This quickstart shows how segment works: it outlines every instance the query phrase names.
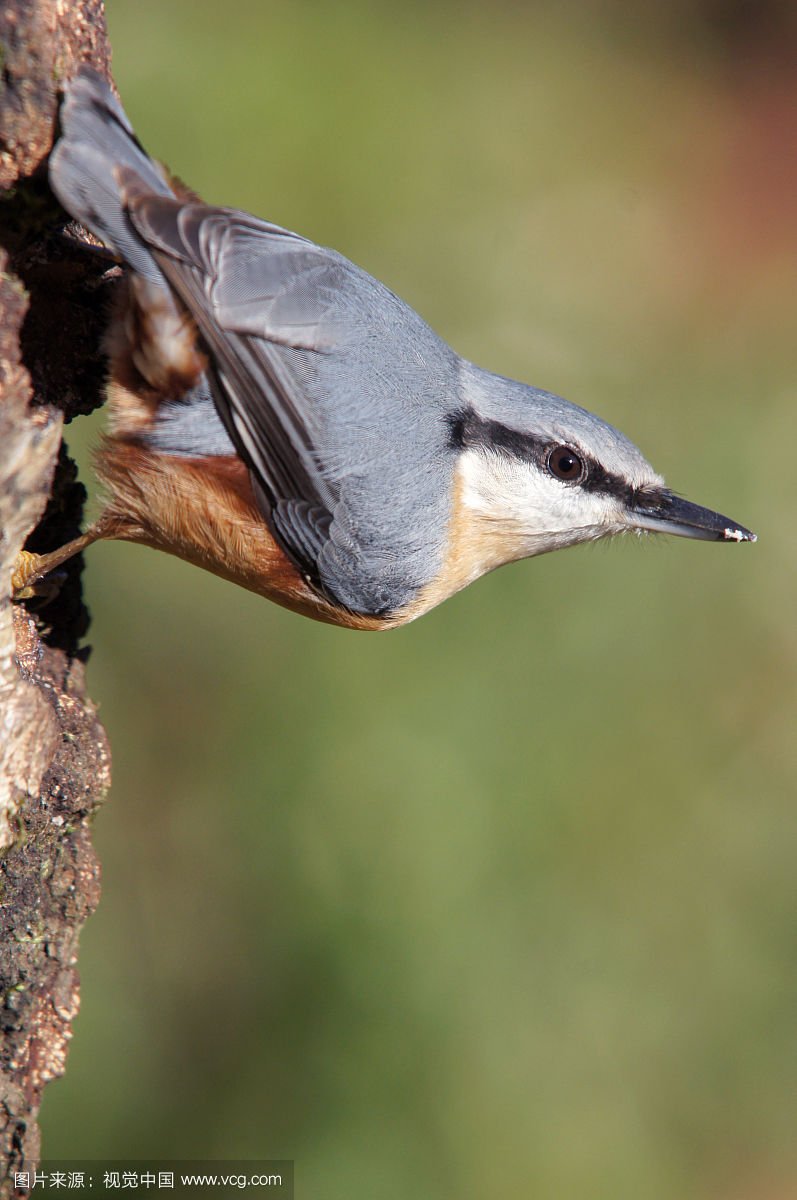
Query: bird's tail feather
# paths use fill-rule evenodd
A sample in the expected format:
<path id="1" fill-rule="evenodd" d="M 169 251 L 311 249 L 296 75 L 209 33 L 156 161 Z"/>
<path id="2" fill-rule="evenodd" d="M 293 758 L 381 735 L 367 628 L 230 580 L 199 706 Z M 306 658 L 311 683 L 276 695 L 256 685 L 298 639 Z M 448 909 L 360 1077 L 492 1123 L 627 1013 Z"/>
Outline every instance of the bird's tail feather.
<path id="1" fill-rule="evenodd" d="M 66 89 L 60 116 L 62 134 L 50 158 L 49 173 L 51 187 L 65 209 L 138 273 L 151 281 L 165 286 L 165 281 L 148 249 L 130 222 L 116 170 L 122 166 L 135 173 L 144 189 L 163 195 L 173 195 L 164 173 L 140 145 L 122 108 L 106 82 L 90 68 L 83 67 Z"/>

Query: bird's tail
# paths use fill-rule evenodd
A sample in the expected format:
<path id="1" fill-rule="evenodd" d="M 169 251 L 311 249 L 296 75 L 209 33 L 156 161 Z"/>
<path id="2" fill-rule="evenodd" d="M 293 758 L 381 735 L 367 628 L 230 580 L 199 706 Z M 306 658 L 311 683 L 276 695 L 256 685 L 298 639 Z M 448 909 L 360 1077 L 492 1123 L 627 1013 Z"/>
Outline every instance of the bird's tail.
<path id="1" fill-rule="evenodd" d="M 142 189 L 164 195 L 173 195 L 164 173 L 141 146 L 122 108 L 106 82 L 90 68 L 83 67 L 67 87 L 60 115 L 62 134 L 50 158 L 49 167 L 50 185 L 64 208 L 139 274 L 152 282 L 165 286 L 165 281 L 148 249 L 129 219 L 118 175 L 120 167 L 133 172 Z"/>

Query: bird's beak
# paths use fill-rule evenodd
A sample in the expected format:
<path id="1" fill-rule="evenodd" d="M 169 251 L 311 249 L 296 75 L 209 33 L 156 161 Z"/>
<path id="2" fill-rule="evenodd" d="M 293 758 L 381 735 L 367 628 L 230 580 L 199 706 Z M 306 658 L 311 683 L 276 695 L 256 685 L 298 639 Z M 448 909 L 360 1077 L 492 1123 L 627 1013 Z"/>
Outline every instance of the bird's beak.
<path id="1" fill-rule="evenodd" d="M 697 539 L 737 542 L 754 542 L 758 539 L 755 534 L 727 517 L 682 499 L 668 492 L 661 492 L 653 496 L 641 499 L 629 509 L 630 524 L 636 528 Z"/>

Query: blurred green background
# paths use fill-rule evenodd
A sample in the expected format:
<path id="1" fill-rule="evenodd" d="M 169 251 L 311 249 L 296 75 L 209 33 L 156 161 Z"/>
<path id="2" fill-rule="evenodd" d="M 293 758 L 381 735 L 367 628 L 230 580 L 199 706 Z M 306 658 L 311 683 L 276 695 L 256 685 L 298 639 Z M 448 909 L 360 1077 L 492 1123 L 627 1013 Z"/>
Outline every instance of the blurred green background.
<path id="1" fill-rule="evenodd" d="M 405 297 L 463 355 L 581 402 L 626 431 L 680 492 L 759 531 L 755 548 L 636 538 L 516 565 L 482 581 L 412 627 L 381 635 L 354 634 L 307 622 L 168 557 L 135 547 L 103 544 L 89 551 L 86 587 L 93 614 L 90 684 L 113 744 L 114 789 L 95 826 L 104 872 L 103 903 L 81 938 L 82 1006 L 65 1078 L 47 1091 L 42 1115 L 48 1156 L 295 1158 L 298 1197 L 462 1200 L 520 1197 L 774 1200 L 797 1195 L 796 692 L 794 481 L 797 248 L 797 82 L 786 7 L 709 4 L 385 4 L 111 0 L 116 82 L 143 142 L 210 201 L 247 208 L 341 250 Z M 67 431 L 85 464 L 91 420 Z"/>

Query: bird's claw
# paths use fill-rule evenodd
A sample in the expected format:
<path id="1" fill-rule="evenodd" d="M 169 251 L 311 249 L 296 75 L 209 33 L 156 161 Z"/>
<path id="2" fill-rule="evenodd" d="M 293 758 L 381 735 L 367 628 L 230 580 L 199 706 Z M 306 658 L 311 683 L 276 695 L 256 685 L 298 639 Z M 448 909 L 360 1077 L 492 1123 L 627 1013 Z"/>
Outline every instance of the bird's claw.
<path id="1" fill-rule="evenodd" d="M 12 599 L 16 602 L 32 599 L 45 599 L 50 602 L 58 594 L 66 576 L 64 571 L 52 571 L 47 573 L 44 557 L 28 551 L 23 550 L 18 555 L 11 578 Z"/>

